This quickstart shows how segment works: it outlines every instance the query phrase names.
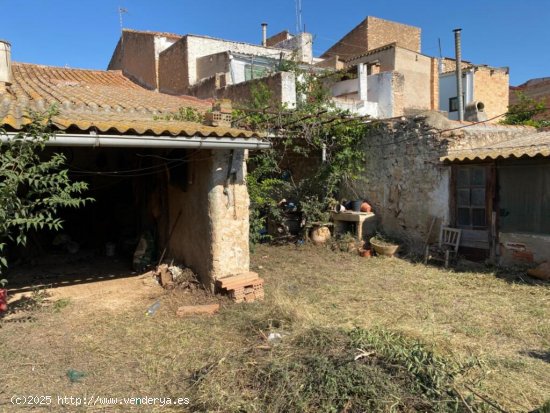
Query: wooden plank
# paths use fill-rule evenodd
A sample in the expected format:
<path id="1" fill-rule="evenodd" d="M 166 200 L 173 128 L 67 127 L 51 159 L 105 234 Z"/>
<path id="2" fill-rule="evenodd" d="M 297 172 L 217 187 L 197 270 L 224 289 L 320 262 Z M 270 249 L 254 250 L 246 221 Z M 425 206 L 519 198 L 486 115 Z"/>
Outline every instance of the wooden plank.
<path id="1" fill-rule="evenodd" d="M 489 235 L 489 230 L 475 230 L 463 229 L 460 242 L 460 247 L 466 247 L 490 250 Z"/>
<path id="2" fill-rule="evenodd" d="M 211 315 L 217 312 L 220 308 L 220 304 L 205 304 L 207 305 L 202 305 L 182 306 L 178 308 L 176 314 L 178 317 L 182 317 L 194 315 Z"/>
<path id="3" fill-rule="evenodd" d="M 258 273 L 253 272 L 248 272 L 220 279 L 219 278 L 216 282 L 220 288 L 231 289 L 235 288 L 235 286 L 243 285 L 243 283 L 252 284 L 255 280 L 259 279 Z"/>

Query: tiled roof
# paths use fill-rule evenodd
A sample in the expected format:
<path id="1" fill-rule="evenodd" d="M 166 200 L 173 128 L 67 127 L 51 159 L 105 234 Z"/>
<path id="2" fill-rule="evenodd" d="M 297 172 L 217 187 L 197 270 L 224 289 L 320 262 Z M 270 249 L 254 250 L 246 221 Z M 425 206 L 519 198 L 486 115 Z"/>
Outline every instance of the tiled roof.
<path id="1" fill-rule="evenodd" d="M 514 157 L 516 158 L 541 156 L 550 157 L 550 131 L 532 133 L 510 139 L 510 140 L 477 148 L 459 150 L 455 151 L 449 151 L 449 154 L 441 158 L 442 161 L 451 161 L 480 160 L 504 158 L 504 159 Z"/>
<path id="2" fill-rule="evenodd" d="M 120 71 L 109 71 L 74 69 L 18 63 L 12 63 L 12 83 L 5 92 L 0 93 L 0 126 L 4 125 L 19 130 L 30 121 L 28 110 L 43 111 L 55 103 L 58 107 L 60 113 L 52 119 L 54 123 L 60 130 L 77 129 L 84 131 L 93 130 L 121 134 L 142 134 L 181 136 L 244 137 L 259 136 L 253 132 L 224 127 L 212 127 L 192 122 L 170 121 L 154 119 L 164 115 L 177 112 L 182 107 L 192 107 L 203 112 L 211 108 L 212 102 L 186 96 L 175 96 L 154 92 L 141 87 L 123 76 Z"/>

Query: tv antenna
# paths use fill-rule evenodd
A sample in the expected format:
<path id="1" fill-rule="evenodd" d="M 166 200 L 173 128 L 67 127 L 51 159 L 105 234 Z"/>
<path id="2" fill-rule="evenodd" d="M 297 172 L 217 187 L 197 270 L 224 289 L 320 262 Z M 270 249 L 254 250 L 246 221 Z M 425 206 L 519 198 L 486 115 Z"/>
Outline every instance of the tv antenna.
<path id="1" fill-rule="evenodd" d="M 121 34 L 123 30 L 123 15 L 124 13 L 128 13 L 128 11 L 127 9 L 120 6 L 119 5 L 118 11 L 119 15 L 119 19 Z"/>
<path id="2" fill-rule="evenodd" d="M 296 34 L 298 34 L 303 31 L 302 30 L 302 1 L 300 0 L 295 0 L 296 8 Z"/>

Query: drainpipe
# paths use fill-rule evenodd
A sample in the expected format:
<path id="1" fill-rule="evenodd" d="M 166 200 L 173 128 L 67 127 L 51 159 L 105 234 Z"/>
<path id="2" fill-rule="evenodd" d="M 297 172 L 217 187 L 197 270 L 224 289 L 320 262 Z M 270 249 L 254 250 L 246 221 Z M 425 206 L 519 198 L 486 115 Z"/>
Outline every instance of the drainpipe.
<path id="1" fill-rule="evenodd" d="M 267 23 L 263 23 L 261 24 L 262 28 L 262 45 L 263 47 L 267 47 L 267 28 L 268 24 Z"/>
<path id="2" fill-rule="evenodd" d="M 457 93 L 458 111 L 459 121 L 463 121 L 464 119 L 463 89 L 462 81 L 461 54 L 461 30 L 463 30 L 459 28 L 453 30 L 455 34 L 456 73 L 457 87 Z"/>

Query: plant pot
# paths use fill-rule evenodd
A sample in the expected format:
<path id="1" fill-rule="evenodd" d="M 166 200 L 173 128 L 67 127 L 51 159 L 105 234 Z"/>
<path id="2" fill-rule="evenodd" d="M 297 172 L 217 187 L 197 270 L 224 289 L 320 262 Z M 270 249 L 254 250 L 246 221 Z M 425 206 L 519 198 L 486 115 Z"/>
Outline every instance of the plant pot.
<path id="1" fill-rule="evenodd" d="M 0 313 L 7 311 L 8 308 L 7 303 L 7 289 L 0 289 Z"/>
<path id="2" fill-rule="evenodd" d="M 312 242 L 316 245 L 320 245 L 324 244 L 331 238 L 331 234 L 329 228 L 326 226 L 321 226 L 317 225 L 312 228 L 309 235 Z"/>
<path id="3" fill-rule="evenodd" d="M 360 212 L 361 210 L 361 206 L 363 202 L 362 200 L 356 200 L 351 202 L 351 207 L 352 211 L 356 212 Z"/>
<path id="4" fill-rule="evenodd" d="M 369 241 L 371 245 L 374 249 L 377 254 L 390 257 L 393 257 L 399 248 L 399 245 L 389 243 L 379 240 L 372 236 Z"/>
<path id="5" fill-rule="evenodd" d="M 359 249 L 359 255 L 362 257 L 367 258 L 371 258 L 372 256 L 372 250 L 370 249 Z"/>
<path id="6" fill-rule="evenodd" d="M 372 210 L 372 208 L 370 204 L 369 204 L 365 201 L 363 201 L 361 205 L 360 210 L 361 212 L 365 212 L 370 213 Z"/>

